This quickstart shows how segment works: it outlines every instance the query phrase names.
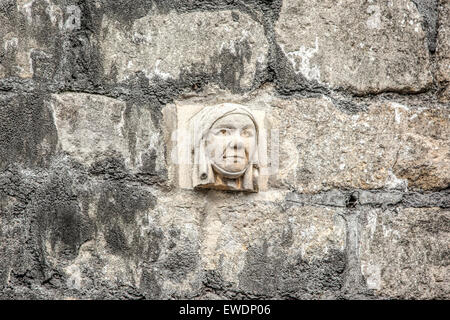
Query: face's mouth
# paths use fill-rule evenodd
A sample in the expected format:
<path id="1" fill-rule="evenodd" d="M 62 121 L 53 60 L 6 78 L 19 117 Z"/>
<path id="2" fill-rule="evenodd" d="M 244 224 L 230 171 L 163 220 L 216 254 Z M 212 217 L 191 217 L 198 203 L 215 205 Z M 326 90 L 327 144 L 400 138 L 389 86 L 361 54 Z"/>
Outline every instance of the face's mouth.
<path id="1" fill-rule="evenodd" d="M 230 156 L 223 156 L 223 159 L 245 159 L 245 157 L 237 155 L 234 155 Z"/>

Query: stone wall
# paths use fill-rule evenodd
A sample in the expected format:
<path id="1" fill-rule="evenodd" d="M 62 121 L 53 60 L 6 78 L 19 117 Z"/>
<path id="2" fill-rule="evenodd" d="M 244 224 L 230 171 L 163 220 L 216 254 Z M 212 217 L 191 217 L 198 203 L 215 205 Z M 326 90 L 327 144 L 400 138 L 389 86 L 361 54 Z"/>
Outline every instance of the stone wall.
<path id="1" fill-rule="evenodd" d="M 0 299 L 239 299 L 243 298 L 314 299 L 342 298 L 351 299 L 450 299 L 450 2 L 446 0 L 244 0 L 95 0 L 0 0 Z M 170 125 L 174 120 L 171 107 L 191 102 L 204 103 L 232 102 L 260 107 L 279 134 L 279 170 L 269 178 L 267 190 L 256 193 L 179 189 L 171 157 Z"/>

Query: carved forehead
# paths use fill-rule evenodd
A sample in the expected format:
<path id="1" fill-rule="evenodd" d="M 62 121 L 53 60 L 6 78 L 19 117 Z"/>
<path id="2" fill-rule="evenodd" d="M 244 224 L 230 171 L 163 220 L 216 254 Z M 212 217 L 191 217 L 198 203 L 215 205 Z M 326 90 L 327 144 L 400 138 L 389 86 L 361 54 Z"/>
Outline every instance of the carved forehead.
<path id="1" fill-rule="evenodd" d="M 212 128 L 226 127 L 237 128 L 251 127 L 257 129 L 253 120 L 248 114 L 240 113 L 232 113 L 221 117 L 215 121 L 211 127 Z"/>

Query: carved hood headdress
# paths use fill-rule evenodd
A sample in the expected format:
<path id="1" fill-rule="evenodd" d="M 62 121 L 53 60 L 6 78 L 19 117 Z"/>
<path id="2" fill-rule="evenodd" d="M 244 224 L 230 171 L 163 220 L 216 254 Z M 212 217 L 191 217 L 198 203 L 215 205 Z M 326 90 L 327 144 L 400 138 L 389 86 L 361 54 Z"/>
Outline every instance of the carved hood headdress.
<path id="1" fill-rule="evenodd" d="M 210 160 L 206 152 L 206 139 L 209 131 L 216 121 L 230 114 L 241 114 L 249 117 L 255 125 L 256 133 L 256 149 L 249 160 L 249 164 L 244 173 L 238 173 L 236 179 L 242 179 L 236 188 L 231 187 L 230 189 L 250 191 L 256 192 L 258 189 L 258 145 L 259 129 L 256 121 L 250 110 L 244 106 L 236 104 L 226 103 L 220 105 L 205 107 L 194 116 L 191 120 L 191 131 L 193 154 L 193 187 L 199 187 L 206 186 L 214 188 L 215 186 L 220 189 L 228 189 L 217 184 L 217 180 Z M 233 179 L 232 174 L 223 176 Z"/>

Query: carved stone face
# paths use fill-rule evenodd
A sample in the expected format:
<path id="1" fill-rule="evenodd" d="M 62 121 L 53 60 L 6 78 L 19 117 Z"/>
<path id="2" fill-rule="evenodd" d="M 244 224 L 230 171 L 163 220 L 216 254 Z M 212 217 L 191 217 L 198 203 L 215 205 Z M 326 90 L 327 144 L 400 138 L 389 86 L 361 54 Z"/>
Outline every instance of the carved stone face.
<path id="1" fill-rule="evenodd" d="M 209 131 L 206 142 L 207 154 L 211 160 L 214 170 L 226 177 L 228 172 L 230 174 L 235 174 L 240 172 L 244 173 L 256 149 L 256 130 L 255 125 L 248 115 L 235 113 L 227 115 L 219 119 L 214 123 Z"/>

